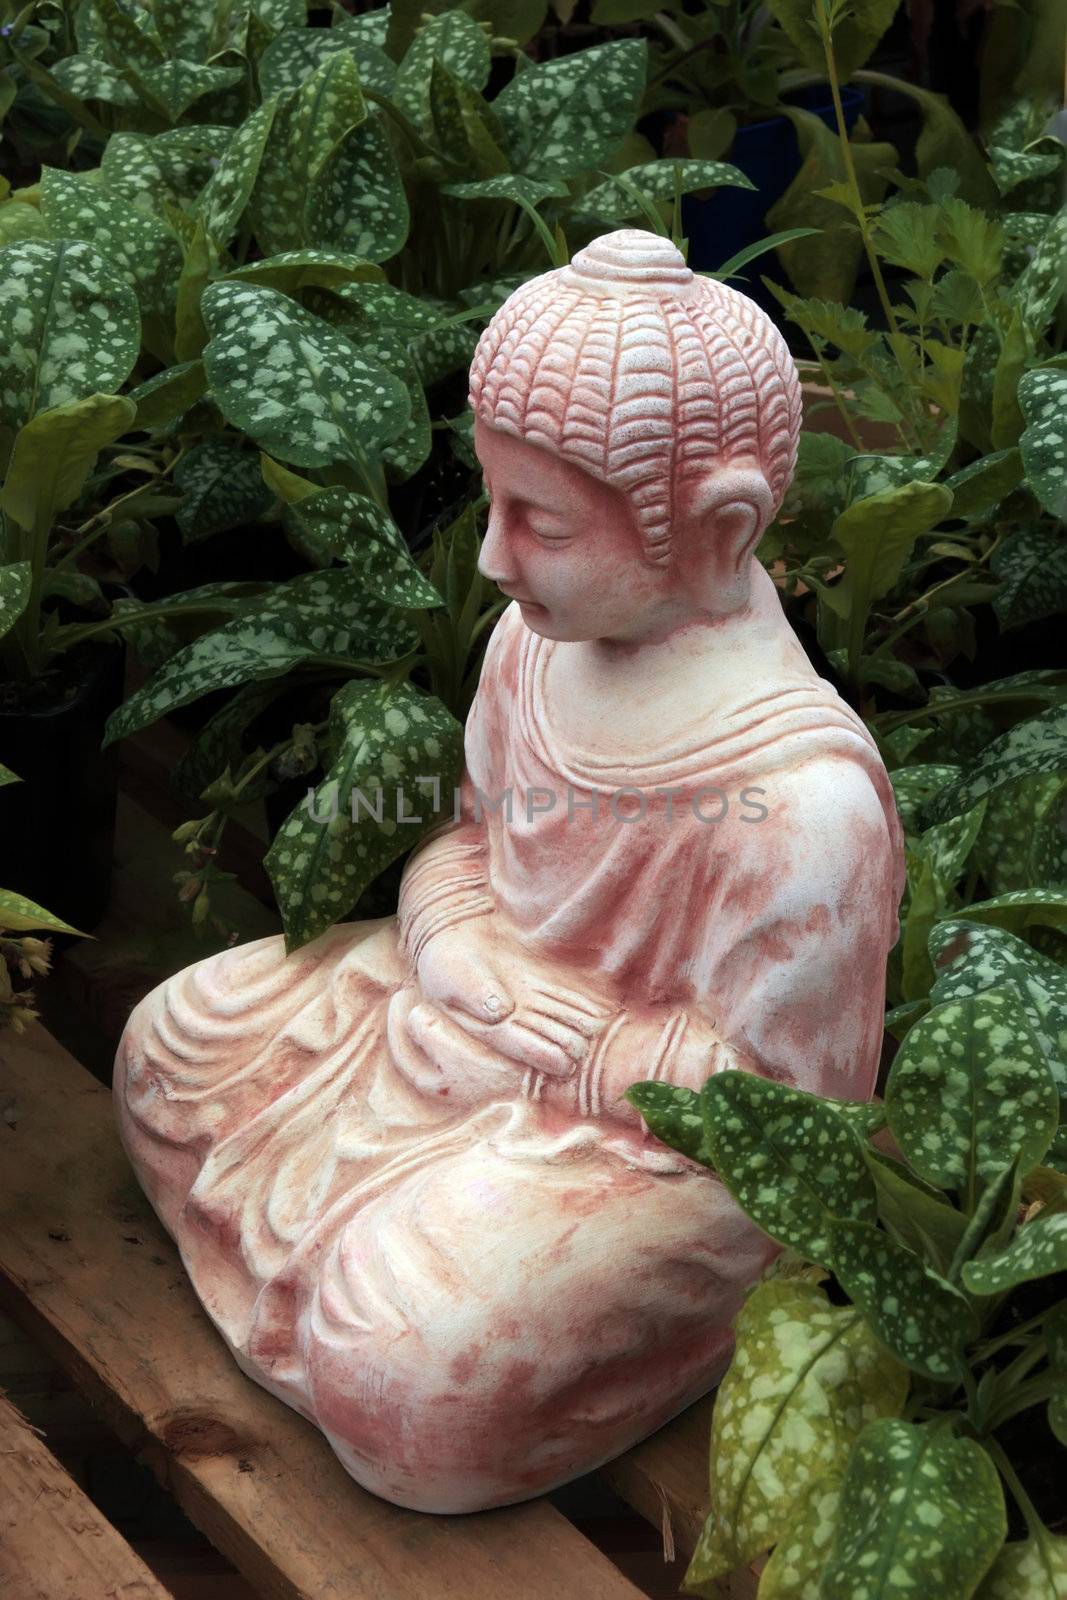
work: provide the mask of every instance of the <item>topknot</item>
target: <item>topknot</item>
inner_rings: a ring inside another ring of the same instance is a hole
[[[623,229],[601,237],[577,253],[570,264],[526,282],[501,306],[479,339],[470,374],[470,404],[486,424],[558,454],[625,492],[635,508],[649,560],[663,564],[669,559],[672,516],[683,493],[717,463],[752,457],[762,470],[777,510],[793,472],[800,421],[800,388],[795,366],[780,332],[758,306],[727,285],[694,274],[670,240],[643,230]]]

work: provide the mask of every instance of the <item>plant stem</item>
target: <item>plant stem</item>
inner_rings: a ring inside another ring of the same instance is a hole
[[[841,100],[839,77],[833,48],[832,33],[824,4],[819,4],[816,8],[844,167],[853,198],[854,214],[882,308],[890,333],[895,337],[899,332],[894,312],[888,296],[880,264],[869,229],[865,207],[855,167]]]

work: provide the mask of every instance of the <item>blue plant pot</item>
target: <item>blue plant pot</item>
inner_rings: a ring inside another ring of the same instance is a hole
[[[682,201],[682,224],[689,241],[689,266],[699,270],[715,270],[739,251],[767,235],[766,214],[786,190],[801,168],[801,157],[795,126],[785,115],[738,127],[728,159],[752,181],[755,189],[723,188],[704,201],[688,195]],[[781,310],[760,281],[762,275],[787,283],[774,252],[761,256],[729,281],[777,316]],[[791,103],[814,113],[833,130],[837,127],[827,85],[816,85],[791,97]],[[866,107],[866,94],[846,86],[841,92],[846,127],[850,131]]]

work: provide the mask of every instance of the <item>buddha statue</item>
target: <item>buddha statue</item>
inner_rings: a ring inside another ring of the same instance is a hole
[[[399,1505],[457,1513],[522,1500],[595,1468],[668,1420],[713,1385],[729,1358],[732,1317],[776,1248],[742,1214],[714,1175],[655,1140],[623,1093],[642,1079],[698,1088],[714,1071],[750,1070],[830,1097],[871,1096],[882,1043],[885,957],[897,938],[903,843],[888,776],[864,724],[810,665],[753,550],[790,483],[800,422],[799,380],[784,341],[764,313],[728,285],[693,274],[670,241],[637,229],[604,236],[509,297],[480,337],[470,377],[476,446],[491,504],[480,567],[511,599],[490,640],[465,736],[465,768],[455,814],[408,859],[395,918],[343,924],[289,956],[279,935],[208,957],[163,983],[133,1011],[118,1052],[114,1089],[123,1139],[144,1190],[178,1245],[197,1294],[244,1372],[314,1422],[357,1482]]]

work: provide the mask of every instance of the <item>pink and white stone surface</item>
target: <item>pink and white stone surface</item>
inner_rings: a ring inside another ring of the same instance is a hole
[[[809,664],[753,551],[792,474],[801,407],[796,372],[782,338],[759,309],[730,287],[692,275],[669,241],[629,229],[605,237],[511,296],[481,337],[470,377],[476,446],[492,501],[481,567],[513,599],[492,636],[466,733],[462,812],[408,861],[397,918],[341,925],[293,956],[273,937],[202,960],[159,987],[132,1014],[117,1056],[114,1092],[122,1135],[141,1183],[178,1246],[197,1293],[244,1371],[316,1423],[358,1482],[403,1506],[454,1513],[523,1499],[594,1468],[667,1420],[713,1384],[729,1356],[731,1318],[773,1251],[710,1173],[655,1142],[621,1094],[649,1077],[696,1088],[715,1070],[750,1070],[830,1096],[869,1098],[881,1049],[885,956],[895,942],[903,871],[901,834],[888,777],[863,723]]]

